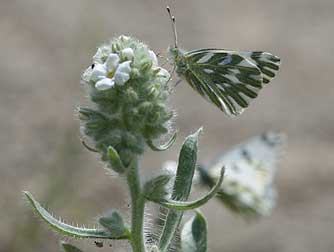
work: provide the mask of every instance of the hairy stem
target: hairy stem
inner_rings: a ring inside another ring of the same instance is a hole
[[[134,160],[129,166],[127,172],[127,182],[129,187],[131,200],[132,217],[131,224],[131,244],[134,252],[145,252],[144,240],[143,229],[144,211],[145,201],[144,195],[142,191],[142,188],[138,171],[138,160]]]

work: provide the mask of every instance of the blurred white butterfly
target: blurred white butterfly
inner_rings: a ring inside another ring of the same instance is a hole
[[[175,44],[169,50],[172,57],[177,74],[183,79],[197,92],[208,101],[212,103],[228,115],[233,116],[241,114],[244,109],[248,107],[251,100],[257,97],[259,91],[274,78],[280,66],[280,58],[269,53],[260,51],[239,51],[220,49],[201,49],[187,52],[178,48],[177,41],[177,35],[174,16],[171,15],[169,7],[167,7],[168,12],[172,21]]]
[[[200,166],[198,168],[201,184],[212,187],[218,178],[222,167],[226,167],[224,179],[221,190],[217,195],[227,207],[236,212],[248,216],[268,215],[274,206],[275,202],[276,192],[273,186],[273,178],[275,173],[277,160],[281,154],[285,136],[276,132],[268,132],[256,137],[255,137],[233,148],[229,151],[224,153],[207,168]]]

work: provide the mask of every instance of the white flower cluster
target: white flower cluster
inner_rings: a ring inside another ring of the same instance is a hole
[[[83,75],[83,79],[89,82],[89,81],[95,83],[95,88],[101,91],[107,90],[111,88],[116,85],[123,85],[130,79],[134,60],[135,56],[135,52],[132,48],[128,47],[120,51],[120,53],[110,53],[110,48],[105,46],[100,48],[93,57],[93,62],[92,66],[87,69]],[[152,69],[155,70],[159,69],[157,76],[165,78],[171,77],[168,71],[158,66],[158,60],[156,54],[152,50],[148,50],[148,56],[152,62]],[[108,50],[108,55],[105,60],[100,59],[106,54]],[[129,38],[125,36],[122,36],[122,40],[129,39]]]

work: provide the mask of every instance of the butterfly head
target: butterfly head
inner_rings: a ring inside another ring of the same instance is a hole
[[[180,58],[183,57],[184,51],[180,49],[179,48],[174,46],[170,46],[168,49],[168,52],[171,58],[175,61],[176,61]]]
[[[187,67],[187,66],[184,55],[185,51],[174,46],[170,46],[168,49],[169,54],[170,58],[172,61],[176,66],[176,72],[180,75],[181,75],[186,71]]]

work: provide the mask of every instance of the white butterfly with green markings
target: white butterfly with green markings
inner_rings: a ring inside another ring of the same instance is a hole
[[[202,49],[186,52],[178,48],[177,41],[177,36],[175,24],[175,18],[171,15],[169,7],[167,7],[168,12],[172,20],[172,24],[174,33],[175,45],[169,49],[173,59],[177,74],[183,79],[196,91],[203,97],[214,104],[228,115],[234,116],[241,114],[244,109],[248,107],[251,100],[257,97],[260,90],[274,78],[280,66],[280,58],[269,53],[260,51],[244,52],[221,49]]]
[[[285,142],[285,136],[278,132],[267,132],[259,136],[254,137],[243,143],[222,154],[207,167],[202,166],[198,166],[199,177],[201,184],[212,187],[219,178],[221,167],[226,166],[224,180],[221,189],[217,195],[225,205],[235,212],[248,216],[255,216],[268,215],[271,211],[275,204],[275,199],[276,191],[273,185],[274,176],[277,164],[284,150]]]

